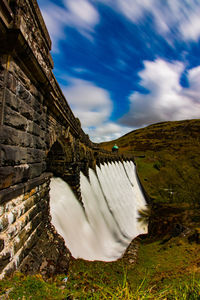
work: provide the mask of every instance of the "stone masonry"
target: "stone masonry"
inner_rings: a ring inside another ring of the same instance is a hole
[[[55,231],[50,222],[49,205],[49,182],[52,175],[60,176],[69,183],[81,202],[80,181],[80,170],[87,176],[89,166],[95,169],[95,165],[104,162],[122,159],[119,155],[99,150],[96,144],[92,143],[82,129],[80,121],[74,116],[53,74],[53,63],[50,52],[51,48],[51,41],[36,0],[1,0],[0,5],[0,149],[0,266],[1,278],[17,269],[30,273],[41,272],[50,275],[55,272],[66,271],[70,255],[61,238]]]

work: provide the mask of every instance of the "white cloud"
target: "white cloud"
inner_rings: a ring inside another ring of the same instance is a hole
[[[100,125],[108,119],[111,113],[112,109],[112,102],[108,92],[102,88],[98,87],[92,83],[88,81],[72,78],[70,87],[65,87],[63,91],[74,113],[80,120],[83,127],[95,127]]]
[[[41,11],[46,25],[52,41],[52,49],[54,52],[58,52],[58,41],[65,38],[65,35],[64,30],[66,17],[67,14],[65,10],[58,6],[53,4],[49,4],[49,5],[43,7],[42,5],[41,10]]]
[[[69,26],[75,28],[83,35],[88,39],[92,40],[92,33],[94,32],[94,28],[99,22],[100,18],[98,12],[91,3],[87,0],[65,0],[64,3],[65,7],[61,7],[55,4],[49,2],[45,3],[41,0],[40,1],[42,14],[44,18],[46,25],[51,37],[53,46],[53,51],[58,53],[58,44],[60,40],[64,40],[66,38],[65,28]]]
[[[68,77],[68,82],[71,82],[70,86],[66,87],[63,87],[63,91],[66,98],[74,114],[80,119],[82,127],[85,132],[89,134],[91,140],[95,142],[107,141],[115,139],[132,130],[132,128],[117,124],[109,121],[110,116],[112,112],[112,102],[109,93],[104,89],[97,86],[93,83],[85,80],[73,78]]]
[[[123,125],[138,127],[161,121],[178,120],[197,118],[200,116],[200,89],[199,85],[200,79],[200,66],[189,70],[188,74],[188,78],[190,86],[189,88],[183,88],[180,83],[180,78],[184,68],[183,64],[179,62],[170,63],[160,59],[158,59],[154,62],[146,61],[144,64],[144,69],[139,74],[141,81],[141,86],[150,91],[146,94],[134,92],[129,96],[130,104],[130,111],[119,120]]]
[[[185,22],[180,24],[180,30],[183,36],[186,40],[191,40],[198,41],[198,40],[200,36],[200,9],[199,7],[197,11],[192,13],[189,19]]]
[[[107,1],[103,0],[98,0],[106,5],[108,5],[122,14],[127,18],[134,23],[138,23],[142,22],[142,18],[144,17],[146,13],[152,15],[156,26],[157,31],[165,37],[169,41],[177,37],[172,34],[176,29],[176,34],[179,32],[180,37],[185,40],[192,40],[197,41],[200,37],[200,1],[193,0],[187,1],[189,0],[167,0],[165,1],[159,0],[111,0]]]
[[[71,16],[71,22],[75,24],[77,26],[84,27],[88,27],[86,26],[92,27],[96,25],[99,21],[99,15],[97,11],[89,1],[85,0],[75,0],[77,1],[71,0],[65,0],[65,4],[69,11]]]
[[[112,122],[107,122],[103,124],[102,124],[99,126],[91,130],[92,129],[86,129],[86,130],[90,137],[92,141],[99,143],[100,142],[104,141],[108,141],[116,139],[129,132],[132,130],[133,130],[133,128],[125,126],[122,126]]]

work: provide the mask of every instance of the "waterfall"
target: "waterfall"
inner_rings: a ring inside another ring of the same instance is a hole
[[[55,227],[58,233],[64,238],[66,245],[71,252],[73,257],[89,260],[95,260],[112,261],[122,256],[127,247],[134,237],[147,232],[147,227],[137,221],[138,214],[138,210],[145,208],[146,203],[137,178],[134,162],[113,162],[96,167],[96,173],[91,169],[89,169],[89,180],[81,173],[80,178],[81,192],[84,209],[81,205],[71,190],[68,184],[60,178],[52,178],[50,186],[50,211],[52,218],[52,223]]]

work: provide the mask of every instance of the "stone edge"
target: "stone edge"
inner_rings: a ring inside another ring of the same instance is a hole
[[[42,184],[52,177],[53,175],[54,174],[50,173],[45,172],[40,176],[36,178],[26,181],[28,182],[18,184],[2,190],[0,192],[0,205],[4,204],[4,203],[21,195],[29,191],[37,186]]]

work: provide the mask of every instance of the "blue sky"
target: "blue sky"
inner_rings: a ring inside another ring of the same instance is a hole
[[[97,142],[114,139],[134,129],[162,121],[191,119],[200,117],[200,0],[194,0],[44,0],[37,0],[52,40],[52,54],[54,61],[54,73],[76,117],[80,119],[83,128],[93,141]]]

